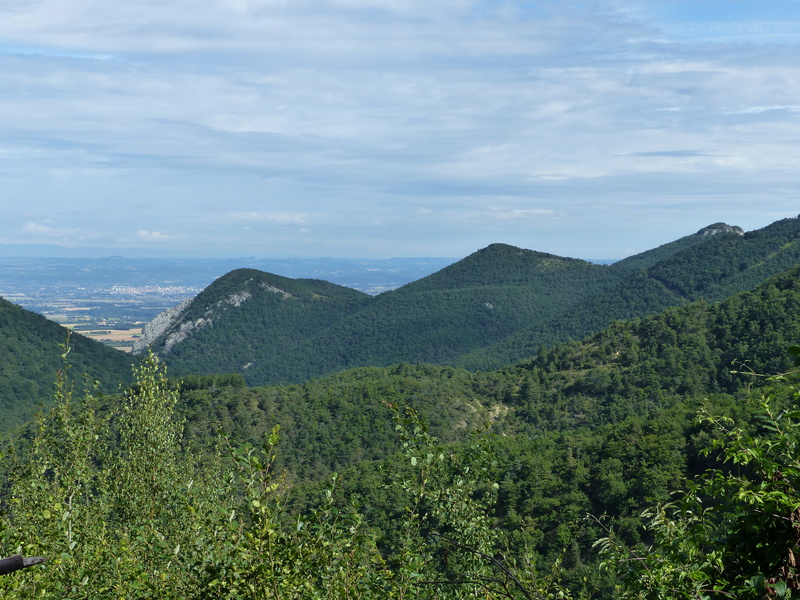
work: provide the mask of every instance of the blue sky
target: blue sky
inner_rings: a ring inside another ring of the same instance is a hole
[[[341,257],[464,256],[495,241],[582,258],[619,258],[654,247],[721,220],[751,230],[800,211],[800,0],[610,0],[602,2],[423,0],[135,0],[0,0],[0,244],[49,244],[107,249],[117,254],[212,257],[253,256],[336,256]]]

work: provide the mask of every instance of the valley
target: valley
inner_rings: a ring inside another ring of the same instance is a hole
[[[371,294],[390,290],[442,268],[454,260],[443,258],[349,259],[322,258],[318,259],[291,258],[279,259],[139,259],[118,257],[96,258],[57,258],[0,256],[0,296],[26,309],[42,315],[74,331],[123,351],[129,351],[141,333],[141,328],[160,313],[196,295],[217,278],[236,267],[251,266],[272,270],[294,277],[311,277],[331,281]]]
[[[5,292],[0,289],[0,296],[26,309],[37,313],[73,331],[122,351],[130,351],[135,340],[140,336],[142,327],[161,312],[201,292],[200,288],[188,286],[170,286],[148,285],[139,287],[118,285],[94,287],[90,285],[73,286],[62,285],[52,287],[44,286],[33,289],[26,288]]]

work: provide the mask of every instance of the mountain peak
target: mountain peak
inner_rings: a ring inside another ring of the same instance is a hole
[[[478,252],[487,252],[485,251],[494,252],[516,252],[521,253],[525,251],[523,249],[515,246],[503,243],[492,243]]]
[[[555,259],[567,261],[572,261],[577,260],[544,252],[521,248],[513,245],[502,243],[493,243],[479,250],[466,258],[490,255],[497,257],[501,257],[524,256],[529,259]]]

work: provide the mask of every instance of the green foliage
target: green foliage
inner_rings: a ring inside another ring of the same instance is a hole
[[[116,519],[130,523],[150,524],[167,520],[168,516],[179,510],[184,499],[174,494],[175,482],[181,480],[181,466],[178,459],[183,428],[183,423],[175,419],[173,415],[178,398],[177,392],[169,388],[164,367],[160,365],[154,355],[148,353],[141,368],[134,369],[135,386],[123,396],[123,405],[120,412],[113,420],[119,438],[114,447],[114,455],[106,460],[115,477],[115,484],[111,492]]]
[[[231,461],[225,469],[224,490],[211,510],[206,527],[214,532],[205,556],[204,568],[210,577],[205,590],[201,584],[195,591],[196,597],[305,599],[310,598],[349,598],[380,597],[386,574],[373,540],[358,514],[353,510],[340,511],[333,506],[336,476],[327,491],[322,506],[300,517],[284,519],[286,485],[284,479],[273,470],[278,431],[276,426],[260,450],[248,444],[238,449],[225,444]]]
[[[492,515],[500,487],[496,480],[497,463],[493,459],[491,438],[475,434],[470,442],[453,447],[442,446],[427,430],[414,411],[407,409],[401,413],[395,408],[396,427],[403,439],[403,458],[411,468],[397,486],[404,495],[404,516],[395,534],[397,552],[391,557],[398,563],[397,583],[401,597],[428,598],[571,598],[569,592],[558,584],[559,568],[539,578],[534,560],[528,553],[519,558],[511,556],[504,532],[496,527]]]
[[[68,338],[71,363],[79,370],[100,383],[100,389],[107,393],[116,392],[121,384],[130,382],[130,366],[133,361],[130,356],[77,334],[72,334],[66,329],[42,316],[25,310],[20,307],[0,298],[0,436],[6,435],[14,428],[30,421],[40,405],[51,405],[53,398],[53,374],[60,367],[59,348]]]
[[[281,425],[281,445],[277,464],[302,480],[327,478],[331,474],[367,460],[381,459],[400,449],[385,403],[413,406],[435,433],[447,442],[463,437],[463,433],[487,421],[491,410],[499,411],[499,401],[491,399],[492,391],[506,384],[489,376],[446,367],[399,365],[394,367],[354,369],[300,385],[242,389],[213,383],[207,388],[181,386],[178,411],[185,420],[187,436],[195,446],[213,447],[219,428],[239,442],[259,443],[275,423]]]
[[[719,450],[722,466],[705,471],[687,485],[687,490],[671,502],[657,506],[643,513],[652,544],[646,547],[628,548],[613,534],[597,542],[605,567],[619,574],[623,598],[787,598],[800,596],[800,577],[796,557],[800,549],[800,463],[797,450],[800,445],[800,412],[794,403],[780,410],[771,399],[765,398],[757,408],[755,421],[737,424],[731,419],[703,412],[701,418],[720,434],[707,451]]]
[[[537,597],[569,597],[563,593],[549,594],[553,576],[537,580],[530,568],[522,571],[496,554],[504,541],[491,516],[499,485],[492,482],[492,464],[488,438],[477,438],[470,444],[453,450],[440,446],[411,411],[397,418],[410,476],[393,479],[394,493],[405,501],[398,529],[383,536],[368,526],[355,501],[340,509],[335,501],[338,476],[334,475],[320,505],[292,516],[286,510],[289,485],[274,469],[279,427],[274,427],[259,450],[248,444],[236,448],[223,437],[215,453],[201,461],[181,449],[182,422],[174,413],[179,394],[170,386],[163,367],[151,353],[135,371],[135,385],[125,394],[120,410],[101,415],[90,389],[77,401],[68,378],[61,373],[55,409],[40,417],[28,460],[15,462],[0,529],[0,552],[48,556],[47,564],[0,579],[0,598],[66,597],[75,598],[249,598],[292,599],[323,598],[533,598],[531,590],[543,590]]]
[[[8,512],[2,545],[5,551],[49,556],[47,567],[29,570],[0,582],[0,597],[32,597],[37,596],[87,598],[112,597],[130,594],[140,597],[163,597],[166,590],[180,590],[180,548],[188,546],[190,532],[184,526],[187,481],[182,481],[175,467],[176,427],[170,418],[173,398],[162,393],[165,381],[163,371],[152,356],[137,370],[138,388],[129,394],[119,424],[137,429],[124,431],[121,452],[115,452],[110,437],[112,415],[98,417],[97,402],[88,389],[80,402],[74,399],[72,386],[64,371],[59,375],[56,405],[50,413],[41,417],[28,462],[16,464],[6,504]]]

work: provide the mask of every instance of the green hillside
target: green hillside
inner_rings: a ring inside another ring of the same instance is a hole
[[[129,383],[131,379],[131,365],[135,360],[130,356],[77,334],[69,334],[68,330],[38,314],[26,310],[0,297],[0,432],[5,431],[30,419],[40,406],[52,404],[56,370],[62,367],[61,355],[64,350],[58,346],[65,343],[70,335],[70,359],[75,371],[88,374],[89,380],[97,380],[102,384],[101,389],[109,394],[117,392],[120,385]]]
[[[42,427],[31,452],[34,463],[0,467],[0,545],[58,557],[51,565],[0,581],[0,593],[10,597],[59,596],[74,588],[85,598],[117,596],[267,598],[276,590],[290,597],[412,597],[444,599],[674,597],[646,578],[623,584],[629,560],[602,561],[594,542],[612,533],[614,543],[664,562],[648,564],[649,574],[669,572],[687,544],[714,544],[728,553],[717,555],[716,585],[751,591],[734,597],[766,598],[765,580],[794,582],[794,574],[782,570],[795,532],[792,520],[781,513],[754,532],[728,526],[743,514],[760,520],[786,505],[755,512],[734,505],[736,494],[716,497],[722,521],[704,521],[706,539],[690,528],[670,547],[641,517],[644,508],[669,501],[688,479],[710,467],[722,469],[714,480],[740,484],[752,476],[756,486],[746,498],[757,498],[788,473],[797,474],[794,453],[773,477],[758,480],[758,469],[736,469],[729,480],[723,462],[703,451],[728,438],[714,421],[696,419],[701,408],[736,419],[724,425],[762,455],[779,447],[766,440],[777,430],[758,407],[758,395],[771,392],[774,411],[797,403],[790,385],[731,372],[732,368],[763,373],[784,372],[795,364],[787,349],[800,340],[800,266],[718,303],[700,300],[631,322],[617,322],[582,340],[553,346],[514,366],[490,373],[423,365],[359,368],[298,385],[245,388],[241,376],[194,376],[169,384],[152,364],[139,372],[139,383],[125,397],[62,404]],[[253,274],[245,273],[222,297],[239,297]],[[795,510],[794,478],[781,491]],[[705,569],[678,563],[705,582]],[[221,450],[215,434],[220,428],[229,434]],[[393,409],[408,405],[423,419]],[[266,445],[267,456],[243,442]],[[780,422],[785,431],[796,410]],[[488,435],[472,435],[481,424]],[[268,453],[277,442],[278,459]]]
[[[430,276],[379,296],[359,310],[328,329],[319,332],[292,355],[291,363],[318,361],[314,372],[321,374],[355,366],[390,365],[399,362],[449,364],[465,353],[501,340],[529,323],[547,320],[571,305],[611,284],[616,278],[606,267],[579,260],[559,257],[500,244],[494,244]]]
[[[709,237],[721,234],[735,234],[740,235],[745,232],[739,227],[733,227],[723,223],[716,223],[703,228],[695,233],[652,249],[623,259],[612,264],[611,268],[616,271],[633,272],[652,267],[658,263],[667,260],[676,254],[693,246],[709,241]]]
[[[393,293],[402,295],[436,291],[478,288],[490,288],[494,286],[516,286],[547,285],[557,287],[549,292],[555,295],[561,294],[559,286],[573,285],[571,281],[576,280],[582,283],[592,282],[601,277],[606,270],[604,266],[592,264],[582,260],[562,257],[546,253],[521,249],[510,245],[497,243],[477,251],[464,259],[428,276],[399,288]]]
[[[752,289],[769,277],[800,264],[800,217],[776,222],[762,229],[742,234],[723,224],[712,225],[691,236],[610,266],[611,270],[627,274],[616,283],[566,309],[548,321],[541,321],[519,330],[493,346],[480,349],[453,362],[467,368],[498,368],[535,354],[542,345],[548,346],[571,339],[579,339],[613,322],[657,313],[671,306],[679,306],[698,299],[717,301],[739,292]],[[706,234],[710,230],[719,231],[712,235]]]
[[[646,316],[699,299],[718,300],[756,286],[768,277],[800,263],[800,219],[786,219],[746,235],[741,229],[718,223],[683,238],[608,266],[495,243],[425,278],[374,297],[322,282],[293,280],[252,270],[237,270],[217,280],[188,307],[152,345],[175,374],[240,372],[249,385],[297,382],[357,366],[386,366],[402,362],[454,365],[474,370],[500,368],[537,353],[540,347],[581,338],[616,321]]]

